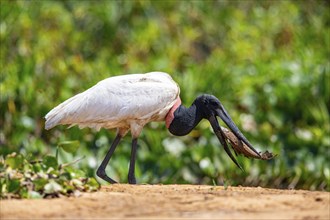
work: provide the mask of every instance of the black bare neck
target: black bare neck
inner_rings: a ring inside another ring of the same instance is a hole
[[[174,118],[169,127],[169,131],[174,135],[181,136],[188,134],[203,118],[203,113],[200,107],[199,106],[198,102],[195,100],[193,104],[188,108],[187,108],[182,105],[179,106],[174,113]]]

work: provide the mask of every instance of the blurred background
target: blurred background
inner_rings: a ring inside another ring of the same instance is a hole
[[[139,141],[139,145],[136,171],[138,183],[181,183],[254,186],[322,190],[330,190],[330,168],[329,164],[330,142],[329,114],[330,110],[330,28],[329,1],[146,1],[2,1],[0,29],[1,51],[1,84],[0,153],[3,157],[11,152],[19,152],[29,158],[39,158],[48,154],[54,155],[57,144],[63,141],[80,140],[80,149],[74,155],[60,154],[60,160],[66,162],[85,156],[76,166],[93,176],[115,136],[115,131],[69,128],[59,126],[49,131],[44,130],[44,117],[47,112],[66,99],[92,86],[102,79],[115,75],[150,72],[155,70],[167,72],[180,84],[182,104],[189,106],[198,94],[211,93],[220,99],[238,126],[256,148],[261,151],[267,150],[279,155],[275,159],[268,161],[252,160],[239,156],[238,160],[246,172],[241,172],[229,158],[213,133],[207,120],[202,122],[186,137],[173,137],[167,130],[164,123],[150,123],[144,130]],[[131,140],[129,134],[120,144],[110,162],[107,171],[110,176],[125,183],[127,179]]]

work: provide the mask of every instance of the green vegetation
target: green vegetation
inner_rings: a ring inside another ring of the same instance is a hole
[[[0,160],[0,170],[1,168],[0,177],[1,177],[0,182],[0,198],[49,198],[58,197],[61,195],[71,196],[69,195],[79,195],[80,192],[91,192],[99,189],[99,184],[94,178],[90,178],[82,171],[72,167],[73,163],[61,164],[58,163],[58,158],[53,156],[47,155],[40,160],[32,160],[32,155],[25,156],[13,152]],[[73,153],[77,148],[75,142],[68,142],[62,143],[57,147],[56,156],[62,147],[67,153]]]
[[[0,134],[1,174],[7,173],[17,163],[34,170],[32,161],[37,161],[43,172],[47,173],[45,158],[56,154],[58,143],[79,140],[68,149],[70,153],[58,152],[58,164],[70,163],[84,156],[82,160],[69,166],[84,171],[89,177],[93,177],[97,166],[103,158],[115,135],[115,131],[69,128],[59,126],[49,131],[44,130],[44,117],[47,112],[66,99],[88,88],[104,78],[121,74],[150,72],[155,70],[167,72],[181,85],[181,98],[185,105],[190,105],[199,93],[209,93],[218,97],[251,143],[261,151],[268,150],[279,155],[272,161],[249,160],[243,157],[237,158],[246,171],[242,173],[229,159],[213,134],[207,121],[201,122],[191,134],[185,137],[172,137],[162,123],[150,123],[144,130],[139,141],[139,145],[136,171],[138,183],[199,183],[204,184],[260,186],[267,187],[330,190],[330,127],[329,123],[330,101],[330,28],[329,1],[117,1],[11,1],[1,0],[0,11],[1,68],[0,89],[1,99]],[[122,182],[127,182],[128,163],[130,152],[130,137],[126,136],[114,154],[107,171],[110,176]],[[12,190],[18,189],[18,181],[8,186]],[[63,169],[52,168],[61,176]],[[32,197],[37,194],[32,193],[22,197]],[[1,176],[2,190],[4,181]]]

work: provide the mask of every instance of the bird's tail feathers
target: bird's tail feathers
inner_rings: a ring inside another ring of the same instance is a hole
[[[73,112],[70,112],[74,109],[76,109],[71,105],[75,103],[73,101],[79,98],[79,94],[75,96],[74,96],[60,104],[54,108],[48,113],[46,114],[45,119],[46,120],[45,125],[45,129],[48,130],[60,124],[67,124],[66,122],[67,116],[71,114]]]
[[[45,129],[48,130],[52,128],[61,123],[61,121],[63,118],[63,114],[61,114],[61,104],[50,111],[45,117]]]

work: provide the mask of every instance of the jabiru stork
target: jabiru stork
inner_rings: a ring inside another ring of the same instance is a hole
[[[110,77],[99,82],[95,85],[87,90],[68,99],[51,110],[45,117],[45,129],[50,129],[59,124],[68,125],[72,126],[77,125],[81,128],[88,127],[98,129],[103,128],[110,129],[117,128],[117,134],[103,161],[101,163],[96,173],[100,178],[110,183],[117,183],[105,173],[105,169],[118,144],[123,137],[130,131],[132,136],[132,145],[128,177],[129,184],[136,184],[135,171],[135,164],[138,138],[143,128],[148,122],[155,121],[164,121],[170,133],[177,136],[181,136],[189,134],[194,127],[203,119],[209,120],[214,132],[228,155],[239,168],[242,169],[231,152],[227,144],[228,140],[236,153],[241,153],[246,156],[261,159],[269,159],[274,156],[270,153],[266,152],[262,154],[256,151],[247,139],[240,131],[231,118],[219,100],[213,95],[205,94],[198,96],[194,101],[191,106],[187,108],[181,104],[180,93],[180,89],[177,83],[167,73],[159,72],[152,72],[143,74],[133,74]],[[218,125],[217,116],[222,119],[231,131],[230,131]]]

